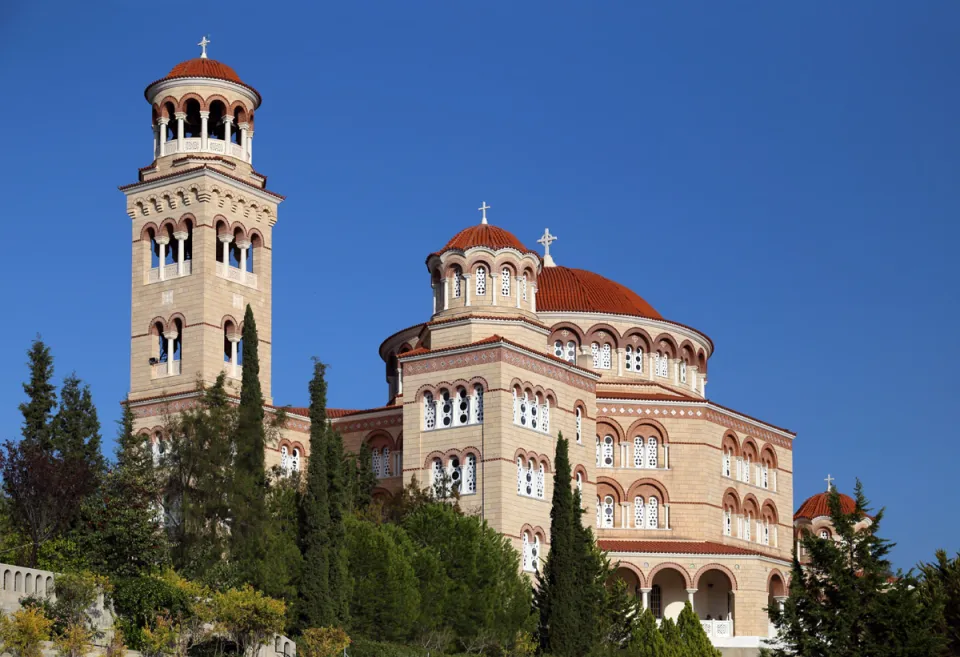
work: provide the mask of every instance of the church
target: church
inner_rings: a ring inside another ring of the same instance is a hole
[[[793,432],[709,400],[706,394],[713,341],[701,330],[664,317],[640,295],[600,274],[556,264],[549,251],[554,238],[547,230],[533,248],[488,217],[489,206],[483,202],[471,223],[426,255],[422,294],[432,296],[433,313],[414,326],[394,327],[379,346],[388,394],[365,409],[329,409],[330,418],[349,451],[368,443],[379,482],[375,495],[389,498],[413,480],[455,487],[466,512],[475,512],[514,543],[526,571],[533,573],[548,552],[555,443],[559,432],[569,439],[574,477],[598,540],[638,599],[658,617],[675,617],[689,600],[716,647],[756,649],[771,632],[765,608],[785,599],[797,531],[824,531],[825,493],[805,501],[793,519]],[[261,95],[229,66],[207,57],[205,38],[200,56],[181,63],[145,88],[153,133],[152,159],[133,183],[122,186],[132,231],[130,400],[138,427],[162,451],[163,417],[196,404],[198,379],[210,385],[224,372],[231,394],[239,395],[242,317],[248,303],[253,309],[259,330],[260,378],[269,413],[277,412],[271,394],[272,237],[283,197],[267,188],[267,177],[253,168],[253,142]],[[306,408],[289,408],[280,440],[268,447],[267,464],[291,473],[307,466],[309,419]]]

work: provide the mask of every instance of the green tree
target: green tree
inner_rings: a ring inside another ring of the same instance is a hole
[[[272,597],[282,599],[287,602],[288,615],[294,613],[302,563],[302,558],[298,545],[299,525],[297,501],[299,480],[299,476],[278,477],[271,482],[267,498],[267,534],[266,538],[267,554],[263,564],[265,580],[263,592]]]
[[[660,631],[664,642],[665,650],[665,657],[688,657],[685,650],[682,639],[677,626],[672,619],[665,617],[661,620]]]
[[[621,648],[629,645],[635,633],[634,628],[639,611],[636,597],[629,592],[627,585],[624,581],[615,575],[615,568],[610,567],[604,558],[604,563],[609,573],[605,594],[604,612],[601,621],[601,630],[600,634],[603,644],[617,648]]]
[[[146,438],[134,432],[134,417],[130,404],[124,403],[117,444],[116,465],[106,473],[100,493],[89,500],[84,509],[85,527],[80,543],[97,571],[111,577],[131,577],[158,572],[169,562],[169,545],[158,515],[161,489],[152,461],[151,447]]]
[[[687,657],[721,657],[721,652],[715,649],[704,631],[699,619],[688,601],[678,617],[677,628]]]
[[[877,535],[883,516],[882,510],[871,517],[860,481],[856,485],[856,507],[849,513],[843,513],[838,492],[833,491],[829,499],[831,518],[837,540],[806,536],[801,541],[811,561],[802,568],[796,558],[793,565],[790,592],[782,611],[775,604],[769,609],[770,618],[777,627],[779,646],[768,653],[780,657],[799,655],[806,657],[913,657],[935,655],[942,649],[942,636],[936,632],[937,617],[925,613],[915,579],[908,574],[894,573],[887,558],[892,545]]]
[[[249,583],[262,590],[267,583],[262,567],[266,556],[266,510],[267,480],[265,466],[266,429],[264,422],[264,403],[259,376],[258,333],[252,309],[248,303],[245,313],[242,334],[242,377],[235,438],[236,452],[233,465],[232,499],[231,552],[239,581]]]
[[[371,503],[373,498],[372,493],[378,482],[372,466],[372,454],[369,446],[366,442],[362,442],[356,463],[357,474],[356,477],[356,485],[355,508],[362,510],[366,509]]]
[[[329,589],[330,573],[330,545],[329,541],[330,517],[328,494],[329,483],[326,471],[328,424],[326,412],[326,396],[325,365],[315,360],[313,377],[310,383],[310,448],[306,484],[300,505],[300,548],[303,556],[302,573],[299,595],[298,614],[301,628],[333,626],[336,621],[336,609]]]
[[[944,649],[942,653],[944,657],[960,657],[960,552],[952,559],[948,558],[946,551],[938,550],[935,554],[935,561],[931,563],[922,563],[919,567],[921,577],[920,588],[925,610],[939,619],[938,631],[944,638]]]
[[[0,650],[10,653],[14,657],[42,657],[42,642],[50,640],[51,636],[52,621],[48,618],[37,608],[26,607],[8,616],[0,613]]]
[[[329,530],[329,590],[336,620],[340,626],[347,624],[349,617],[351,579],[348,570],[345,543],[344,517],[347,511],[348,500],[346,494],[344,476],[346,465],[342,439],[338,432],[328,427],[327,434],[326,470],[328,481],[328,500],[330,521]]]
[[[56,405],[56,391],[51,381],[53,374],[53,359],[49,349],[37,335],[28,352],[29,381],[22,385],[29,401],[18,405],[23,417],[22,435],[25,441],[37,446],[44,451],[52,451],[52,422],[53,412]]]
[[[638,615],[637,621],[634,625],[632,635],[630,639],[628,653],[632,657],[667,657],[667,648],[665,640],[658,628],[657,623],[652,611],[648,608]]]
[[[88,384],[84,384],[74,373],[65,378],[61,387],[59,408],[51,423],[52,446],[66,460],[74,459],[83,462],[90,471],[92,482],[98,482],[106,466],[101,451],[100,425]]]
[[[266,596],[248,585],[214,594],[212,601],[212,613],[218,624],[235,644],[239,655],[255,655],[273,636],[283,631],[286,615],[285,603]]]

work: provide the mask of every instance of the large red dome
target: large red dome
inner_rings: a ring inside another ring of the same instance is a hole
[[[829,499],[829,492],[821,492],[805,500],[794,515],[794,520],[801,519],[813,520],[814,518],[826,516],[830,516]],[[856,502],[849,496],[839,492],[841,509],[844,514],[852,513],[856,507]]]
[[[450,250],[465,250],[475,247],[487,247],[496,250],[507,248],[511,248],[524,253],[534,253],[520,242],[516,236],[504,229],[488,224],[477,224],[464,229],[457,233],[436,255],[438,255]]]
[[[173,67],[166,76],[148,85],[147,90],[159,82],[166,80],[185,78],[208,78],[227,81],[244,86],[255,94],[258,104],[261,100],[260,94],[252,87],[242,81],[234,69],[228,65],[218,61],[202,57],[197,57],[180,63]]]
[[[661,315],[644,299],[628,288],[595,273],[584,270],[564,267],[544,267],[539,275],[536,301],[538,312],[564,311],[575,312],[591,312],[637,316],[655,319],[662,319]]]

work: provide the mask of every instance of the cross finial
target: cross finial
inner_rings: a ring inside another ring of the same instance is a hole
[[[547,227],[543,236],[538,241],[538,243],[543,245],[545,251],[543,259],[544,265],[549,267],[556,266],[550,252],[550,245],[559,238],[550,233]]]
[[[827,492],[829,492],[833,489],[832,482],[836,480],[830,476],[832,475],[828,474],[825,480],[827,483]]]
[[[486,224],[488,223],[487,219],[486,212],[492,206],[488,206],[485,201],[483,201],[481,207],[477,209],[482,212],[482,218],[481,223]]]
[[[206,48],[211,42],[205,34],[202,39],[198,44],[202,49],[201,58],[208,58]]]

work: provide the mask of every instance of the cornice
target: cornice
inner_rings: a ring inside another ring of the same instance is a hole
[[[148,181],[141,181],[118,187],[123,192],[129,197],[133,193],[140,193],[160,188],[172,182],[188,181],[197,178],[201,178],[207,175],[228,184],[238,183],[248,187],[255,196],[271,203],[280,203],[286,198],[279,194],[258,187],[250,182],[222,172],[205,164],[185,170],[159,176]]]
[[[515,316],[471,315],[462,316],[430,321],[426,323],[427,328],[444,327],[453,327],[460,326],[471,323],[488,323],[514,325],[523,325],[527,328],[531,328],[542,335],[549,336],[550,331],[549,327],[526,318]]]
[[[712,340],[705,334],[698,330],[680,323],[669,320],[648,318],[637,315],[628,315],[573,311],[538,311],[536,315],[551,319],[556,318],[556,321],[544,323],[551,325],[563,320],[581,318],[593,323],[627,320],[639,326],[647,325],[670,329],[692,339],[704,342],[708,347],[708,359],[715,351],[715,346]],[[650,338],[655,339],[655,334]]]
[[[144,95],[145,99],[152,104],[153,100],[175,87],[180,86],[215,87],[219,90],[227,89],[243,96],[250,100],[254,106],[254,110],[258,109],[262,102],[260,94],[251,86],[217,78],[185,76],[163,78],[152,83],[145,88]]]

